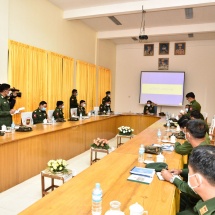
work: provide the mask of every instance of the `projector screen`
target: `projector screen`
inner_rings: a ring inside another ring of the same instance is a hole
[[[149,71],[143,71],[141,72],[140,89],[140,104],[144,104],[149,100],[150,100],[158,105],[169,106],[182,106],[183,103],[184,91],[185,72],[169,72]]]

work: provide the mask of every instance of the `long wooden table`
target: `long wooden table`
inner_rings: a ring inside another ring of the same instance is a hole
[[[147,145],[158,142],[156,136],[158,127],[163,129],[163,120],[159,120],[150,126],[135,137],[108,155],[98,162],[94,164],[60,187],[19,214],[25,215],[26,214],[64,214],[85,215],[91,214],[91,200],[92,190],[96,182],[100,183],[103,190],[103,210],[102,215],[109,209],[109,202],[113,200],[117,200],[121,202],[121,210],[125,212],[126,215],[129,215],[129,206],[137,202],[143,205],[145,209],[149,211],[149,215],[170,215],[176,214],[177,198],[177,190],[174,185],[164,181],[159,181],[156,175],[150,185],[127,181],[129,174],[129,170],[136,166],[144,166],[144,164],[139,164],[137,160],[138,149],[141,144]],[[174,152],[164,152],[169,168],[181,168],[182,164],[182,156],[178,155]],[[115,117],[115,125],[126,125],[122,123],[124,116]],[[139,119],[139,122],[143,120],[151,120],[143,116],[137,116],[136,120]],[[152,117],[155,122],[158,118]]]
[[[24,132],[6,133],[5,136],[0,136],[0,192],[1,192],[26,180],[40,173],[44,169],[46,168],[47,162],[51,159],[56,159],[61,158],[67,160],[89,149],[94,139],[98,137],[110,139],[114,137],[118,132],[117,128],[122,125],[128,125],[135,129],[135,134],[137,134],[159,119],[158,117],[151,117],[134,114],[132,115],[102,116],[90,117],[92,118],[79,121],[69,121],[62,123],[56,123],[53,125],[48,125],[38,124],[32,126],[33,130],[32,132]]]

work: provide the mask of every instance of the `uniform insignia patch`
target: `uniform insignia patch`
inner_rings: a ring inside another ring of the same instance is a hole
[[[201,215],[204,215],[208,210],[206,205],[202,207],[199,211]]]

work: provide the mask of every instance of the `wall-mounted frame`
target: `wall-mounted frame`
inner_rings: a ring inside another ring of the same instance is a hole
[[[144,56],[154,56],[154,44],[144,44]]]
[[[182,43],[175,43],[175,49],[174,54],[177,55],[185,55],[186,45],[186,43],[184,42],[180,42]]]
[[[169,43],[159,43],[159,55],[168,55],[169,53]]]
[[[159,58],[158,61],[158,70],[168,70],[169,68],[169,58]]]

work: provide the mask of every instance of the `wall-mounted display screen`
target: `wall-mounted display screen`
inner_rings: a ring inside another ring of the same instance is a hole
[[[150,100],[158,105],[169,106],[182,106],[183,104],[184,92],[185,72],[178,72],[170,71],[166,72],[154,71],[142,71],[141,73],[140,84],[141,84],[140,89],[140,104],[144,104],[149,100]]]

